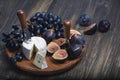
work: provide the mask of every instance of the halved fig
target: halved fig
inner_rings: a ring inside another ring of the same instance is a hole
[[[50,42],[47,47],[47,51],[50,53],[53,53],[60,49],[60,47],[57,43],[53,42]]]
[[[59,49],[61,50],[57,50],[52,56],[53,59],[57,61],[65,61],[63,60],[67,59],[68,55],[67,51],[64,49]]]
[[[53,40],[53,42],[57,43],[59,46],[63,46],[61,45],[65,44],[66,41],[65,38],[61,38]]]
[[[96,30],[97,32],[97,27],[96,23],[94,23],[92,24],[87,27],[86,28],[84,32],[84,34],[88,35],[92,35],[95,34]]]
[[[81,36],[81,33],[79,31],[72,29],[70,31],[70,37],[75,34],[80,34]]]

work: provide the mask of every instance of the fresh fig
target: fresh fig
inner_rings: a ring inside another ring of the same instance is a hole
[[[96,23],[91,24],[90,26],[86,27],[86,30],[85,28],[84,34],[89,35],[91,35],[95,34],[96,30],[97,32],[97,27]]]
[[[75,34],[80,34],[81,36],[81,33],[79,31],[72,29],[70,31],[70,37]]]
[[[60,46],[63,46],[61,45],[65,44],[66,41],[65,38],[59,38],[52,41],[56,43]]]
[[[71,37],[69,40],[69,41],[71,45],[76,44],[81,45],[85,45],[85,41],[83,37],[79,34],[75,34],[72,36]]]
[[[48,29],[50,30],[45,31],[42,36],[46,41],[48,43],[52,41],[54,38],[55,40],[55,33],[53,29]]]
[[[68,55],[70,59],[74,59],[80,56],[80,55],[82,51],[82,45],[76,44],[72,45],[74,44],[71,45],[69,42],[66,48]]]
[[[60,49],[60,47],[57,43],[53,42],[50,42],[47,47],[47,51],[52,54],[53,53]]]
[[[66,58],[67,60],[68,54],[65,49],[59,49],[61,50],[57,50],[52,56],[52,58],[56,61],[64,61]]]

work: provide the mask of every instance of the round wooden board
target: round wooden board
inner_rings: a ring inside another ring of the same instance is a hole
[[[43,69],[38,68],[32,64],[33,60],[30,60],[30,61],[24,58],[21,62],[17,62],[15,65],[20,69],[24,71],[34,73],[32,74],[45,75],[53,75],[59,73],[64,72],[70,69],[74,66],[79,62],[86,51],[87,46],[85,46],[82,51],[81,55],[77,58],[72,60],[65,60],[65,62],[63,63],[54,63],[51,58],[51,56],[46,56],[46,59],[48,67],[49,68]],[[15,53],[14,52],[10,52],[7,48],[6,51],[8,58],[11,58]]]

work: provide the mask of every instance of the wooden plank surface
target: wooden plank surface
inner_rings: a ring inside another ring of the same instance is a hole
[[[120,48],[120,41],[119,43],[120,37],[120,27],[119,29],[120,21],[120,0],[0,0],[0,49],[0,79],[6,79],[29,80],[38,79],[51,80],[56,79],[54,80],[63,79],[73,80],[80,79],[112,79],[116,79],[114,80],[120,79],[120,52],[119,46]],[[53,14],[59,15],[64,21],[64,19],[71,20],[72,22],[72,27],[80,31],[80,28],[75,25],[76,22],[81,14],[86,13],[90,15],[92,19],[92,22],[97,22],[97,23],[102,19],[107,18],[111,23],[111,28],[108,32],[103,34],[98,32],[94,35],[90,36],[84,35],[85,38],[88,43],[87,53],[86,53],[81,62],[77,64],[74,68],[67,72],[58,75],[45,77],[43,76],[31,75],[30,73],[26,73],[19,70],[10,64],[5,54],[5,50],[4,43],[1,41],[2,37],[1,33],[4,32],[11,31],[11,24],[15,23],[19,24],[18,17],[17,19],[16,12],[19,9],[23,9],[27,15],[27,19],[29,19],[34,13],[39,11],[41,12],[45,11],[55,13]]]

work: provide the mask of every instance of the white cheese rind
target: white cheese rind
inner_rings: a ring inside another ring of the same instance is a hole
[[[46,56],[47,50],[47,45],[45,40],[41,37],[32,37],[31,39],[35,45],[36,48],[41,52],[42,52],[44,56]]]
[[[30,38],[28,41],[24,41],[22,45],[23,45],[22,52],[23,50],[23,53],[28,60],[30,60],[33,54],[34,48],[34,44],[35,43],[31,42]]]

